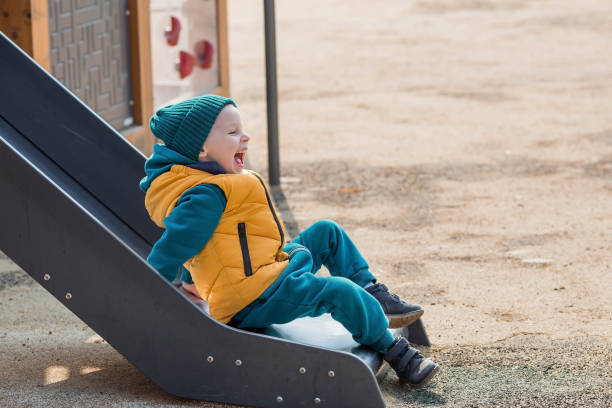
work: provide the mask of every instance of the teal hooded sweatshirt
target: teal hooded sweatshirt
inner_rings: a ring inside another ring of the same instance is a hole
[[[186,191],[179,199],[171,214],[164,219],[165,230],[162,236],[154,245],[147,261],[169,281],[173,281],[181,271],[181,280],[193,284],[190,273],[182,266],[185,262],[199,253],[210,239],[220,220],[227,202],[226,198],[222,190],[215,185],[207,184],[202,184]],[[197,162],[161,144],[155,144],[153,154],[145,163],[145,171],[146,175],[140,182],[140,189],[146,193],[155,178],[166,172],[174,165],[182,165],[200,169],[212,174],[226,173],[216,162]]]

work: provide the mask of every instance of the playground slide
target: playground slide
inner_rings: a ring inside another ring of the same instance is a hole
[[[143,205],[143,195],[137,186],[142,174],[145,157],[0,32],[0,226],[0,249],[141,371],[167,392],[182,397],[262,407],[319,405],[330,407],[385,407],[374,373],[381,364],[380,357],[372,351],[353,342],[348,333],[328,318],[302,319],[290,324],[274,326],[262,333],[241,331],[218,323],[193,304],[146,263],[146,256],[161,232],[149,219]],[[428,344],[420,320],[411,333],[417,343]]]

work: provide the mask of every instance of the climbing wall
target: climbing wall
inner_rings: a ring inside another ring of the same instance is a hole
[[[195,95],[213,92],[220,87],[217,28],[217,17],[216,2],[212,0],[151,0],[151,17],[150,21],[151,31],[151,44],[154,96],[154,109],[158,108]]]
[[[127,0],[49,0],[48,5],[50,40],[51,73],[78,97],[117,130],[124,130],[133,124],[130,75],[128,18],[127,11]]]

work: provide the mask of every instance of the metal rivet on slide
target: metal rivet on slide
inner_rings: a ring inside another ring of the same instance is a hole
[[[236,366],[240,366],[242,365],[242,361],[240,360],[236,360],[235,363]]]
[[[299,368],[299,373],[301,374],[305,374],[306,372],[306,368],[302,367]]]
[[[206,360],[210,363],[212,363],[214,360],[213,356],[208,356]]]
[[[314,397],[314,402],[315,404],[319,404],[321,401],[321,399],[317,397],[315,399]]]
[[[69,291],[68,293],[66,293],[65,297],[68,301],[69,300],[72,298],[72,295]]]
[[[283,400],[282,396],[278,396],[277,395],[276,400],[278,403],[282,403],[283,401]]]
[[[51,276],[49,274],[45,274],[43,277],[44,280],[47,281],[51,279]]]
[[[329,370],[331,371],[328,372],[328,376],[332,378],[336,375],[335,374],[334,371]]]

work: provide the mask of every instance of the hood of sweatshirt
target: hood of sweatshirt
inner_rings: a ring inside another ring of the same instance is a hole
[[[146,176],[140,181],[139,186],[142,191],[146,193],[154,179],[166,172],[175,164],[188,166],[197,163],[199,163],[161,144],[155,144],[153,148],[154,152],[145,162],[145,172]]]
[[[162,145],[155,145],[153,155],[146,161],[145,166],[146,177],[141,180],[140,187],[146,194],[145,199],[145,206],[151,218],[158,226],[163,227],[163,221],[186,190],[184,179],[189,174],[193,175],[193,171],[188,168],[205,172],[214,175],[228,173],[215,161],[201,162],[194,161]],[[171,171],[174,175],[160,179],[159,183],[154,183],[157,178]],[[176,169],[171,168],[178,164]]]

